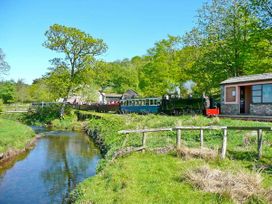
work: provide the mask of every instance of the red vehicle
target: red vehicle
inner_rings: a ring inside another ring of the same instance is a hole
[[[206,96],[203,96],[204,100],[205,100],[204,105],[205,109],[203,111],[203,115],[207,116],[208,117],[214,117],[219,115],[220,113],[220,108],[219,108],[217,103],[215,102],[213,98],[210,98]]]
[[[213,108],[207,108],[204,110],[203,111],[203,115],[207,116],[208,117],[214,117],[219,115],[220,111],[221,110],[217,107]]]

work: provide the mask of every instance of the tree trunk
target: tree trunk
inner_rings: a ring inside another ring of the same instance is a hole
[[[69,96],[70,95],[71,87],[72,86],[69,86],[67,92],[66,97],[64,97],[63,103],[61,107],[60,114],[60,119],[63,119],[65,111],[65,107]]]
[[[67,97],[65,97],[63,101],[63,103],[61,107],[60,114],[60,118],[63,119],[65,111],[65,107],[67,102]]]

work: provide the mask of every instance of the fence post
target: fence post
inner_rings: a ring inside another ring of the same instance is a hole
[[[177,129],[177,133],[176,142],[176,148],[179,149],[181,145],[181,129]]]
[[[262,145],[263,141],[262,134],[263,136],[262,132],[262,129],[258,129],[257,134],[258,138],[257,139],[258,148],[257,146],[258,154],[258,159],[261,159],[262,155]]]
[[[200,129],[200,147],[203,148],[203,143],[204,137],[203,139],[204,135],[204,130],[202,129]]]
[[[146,134],[147,133],[143,132],[142,140],[142,144],[143,148],[146,148]]]
[[[223,131],[223,138],[222,149],[221,158],[224,159],[225,159],[227,146],[227,128],[224,128]]]

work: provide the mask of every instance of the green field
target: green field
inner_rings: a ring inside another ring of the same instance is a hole
[[[10,149],[17,150],[23,149],[25,146],[35,135],[34,131],[29,127],[18,122],[6,119],[0,118],[0,153],[3,153]]]
[[[272,186],[272,168],[271,164],[272,152],[271,146],[272,142],[272,134],[268,132],[264,135],[263,156],[261,160],[256,159],[257,153],[256,136],[254,132],[248,131],[229,131],[228,136],[227,159],[222,161],[218,158],[214,159],[202,159],[196,158],[186,159],[178,157],[175,151],[165,154],[159,154],[148,151],[136,153],[116,159],[112,163],[110,160],[115,151],[122,147],[125,136],[117,133],[119,130],[128,129],[166,127],[173,127],[176,125],[192,125],[196,126],[217,125],[240,126],[271,126],[271,123],[241,121],[228,119],[208,118],[200,116],[182,116],[178,117],[151,115],[143,116],[131,114],[132,115],[121,115],[101,114],[93,113],[103,118],[92,118],[89,122],[89,128],[97,130],[107,147],[108,151],[104,159],[100,163],[97,176],[86,180],[80,184],[72,194],[72,199],[78,203],[86,203],[90,202],[97,203],[232,203],[234,202],[227,193],[214,193],[206,192],[194,186],[188,181],[183,179],[186,173],[204,165],[207,165],[214,169],[220,169],[226,171],[247,173],[255,175],[261,168],[261,173],[262,181],[261,185],[267,192]],[[162,133],[149,133],[147,137],[147,145],[148,149],[175,145],[176,132],[164,132]],[[214,150],[220,150],[222,141],[222,131],[204,131],[204,146]],[[199,148],[199,131],[184,131],[182,134],[182,144],[191,148]],[[141,134],[130,134],[124,147],[129,146],[141,146]],[[258,194],[246,200],[247,202],[260,203],[268,203],[268,199],[262,194]]]

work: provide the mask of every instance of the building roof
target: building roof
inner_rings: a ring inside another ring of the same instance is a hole
[[[111,93],[109,94],[105,94],[106,98],[108,97],[109,98],[121,98],[122,96],[122,94],[119,94]]]
[[[128,89],[126,92],[125,91],[123,95],[126,94],[134,94],[138,95],[138,93],[132,89]]]
[[[127,91],[123,93],[122,98],[123,99],[129,99],[138,97],[138,93],[135,91],[131,89],[127,90]]]
[[[246,82],[261,81],[272,80],[272,73],[264,73],[262,74],[250,75],[238,77],[233,77],[228,79],[221,82],[220,84],[233,84]]]

